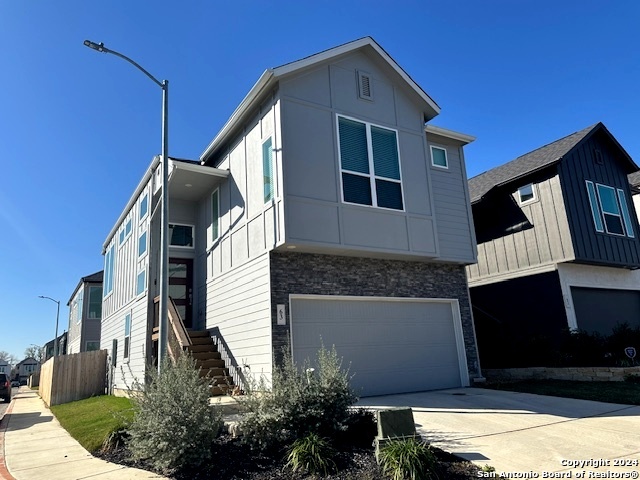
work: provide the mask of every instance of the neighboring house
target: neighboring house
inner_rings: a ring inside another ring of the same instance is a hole
[[[0,373],[4,373],[8,375],[10,375],[11,370],[11,365],[6,361],[2,359],[0,359]]]
[[[639,216],[640,221],[640,171],[628,174],[628,180],[631,187],[633,200],[636,212]]]
[[[67,304],[69,308],[69,325],[67,333],[67,353],[70,354],[88,351],[98,350],[100,346],[100,335],[102,312],[102,293],[103,271],[99,271],[91,275],[81,278]]]
[[[278,362],[286,349],[298,363],[314,356],[321,345],[334,346],[353,376],[353,385],[363,396],[465,386],[480,373],[464,266],[477,261],[463,150],[474,137],[427,125],[441,109],[375,41],[367,37],[273,69],[266,70],[201,156],[200,163],[174,159],[170,162],[169,199],[170,246],[169,289],[187,327],[210,332],[237,383],[247,376],[271,378],[273,362]],[[101,348],[107,348],[124,374],[114,376],[116,390],[133,378],[144,378],[145,363],[152,359],[156,346],[150,339],[154,320],[154,297],[158,295],[160,169],[155,158],[104,243],[105,267]]]
[[[17,374],[19,382],[27,382],[28,378],[32,373],[39,372],[40,368],[40,364],[35,358],[31,357],[27,357],[16,365]]]
[[[610,334],[615,325],[626,321],[632,328],[640,325],[640,230],[627,176],[639,168],[601,122],[524,155],[468,180],[478,245],[478,263],[467,268],[479,344],[484,367],[509,364],[516,360],[506,352],[516,350],[519,357],[532,342],[543,348],[563,330],[569,329]]]
[[[67,332],[63,332],[62,334],[58,336],[58,355],[63,355],[67,354]],[[54,348],[55,350],[54,340],[51,340],[44,345],[44,354],[43,363],[54,356]]]

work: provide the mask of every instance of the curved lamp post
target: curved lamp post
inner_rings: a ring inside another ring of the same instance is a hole
[[[39,298],[43,299],[47,299],[57,304],[57,308],[56,323],[55,329],[54,350],[53,355],[54,357],[58,355],[58,327],[59,317],[60,301],[54,299],[50,297],[40,295]]]
[[[162,89],[162,168],[161,223],[160,280],[160,306],[158,365],[158,372],[160,372],[162,363],[167,351],[167,327],[168,305],[168,189],[168,91],[169,83],[166,79],[161,82],[137,63],[128,57],[118,52],[106,48],[103,43],[96,43],[85,39],[84,45],[99,52],[111,54],[121,58],[136,67]]]

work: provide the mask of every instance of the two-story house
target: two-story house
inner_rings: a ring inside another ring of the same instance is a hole
[[[11,366],[6,360],[2,359],[0,359],[0,373],[4,373],[8,376],[10,375],[12,367]]]
[[[480,372],[465,270],[476,258],[463,148],[473,137],[430,125],[441,109],[373,39],[366,37],[276,68],[266,70],[202,154],[199,163],[172,159],[168,191],[170,235],[169,290],[187,328],[205,330],[212,336],[236,383],[246,375],[271,377],[273,365],[286,349],[298,363],[314,356],[321,345],[334,346],[353,376],[353,386],[363,395],[407,392],[468,385]],[[144,364],[153,356],[154,346],[150,340],[158,285],[160,215],[156,211],[160,190],[158,162],[155,158],[104,243],[105,267],[101,347],[109,349],[125,375],[125,380],[113,379],[117,390],[128,377],[144,378]]]
[[[27,381],[30,375],[34,373],[39,372],[40,368],[40,363],[34,357],[28,357],[16,364],[17,378],[22,384],[26,384]]]
[[[531,342],[547,345],[564,329],[610,334],[616,324],[627,322],[632,328],[640,325],[640,230],[627,176],[639,168],[602,123],[598,123],[526,154],[469,180],[469,184],[478,248],[478,263],[467,268],[478,338],[484,367],[505,366],[515,359],[506,353],[524,351]]]
[[[103,270],[81,278],[67,304],[69,308],[69,324],[67,332],[67,353],[71,354],[88,351],[98,350],[100,346],[100,336],[102,312],[102,295]]]

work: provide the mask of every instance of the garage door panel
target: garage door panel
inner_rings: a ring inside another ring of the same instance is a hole
[[[294,359],[300,364],[306,357],[314,362],[321,343],[327,348],[335,347],[339,356],[343,358],[343,367],[348,367],[353,376],[352,385],[363,395],[376,395],[461,386],[460,368],[453,317],[452,304],[447,302],[355,300],[333,299],[326,297],[309,299],[291,299],[291,322]]]

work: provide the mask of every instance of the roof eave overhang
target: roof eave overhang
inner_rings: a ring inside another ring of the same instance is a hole
[[[459,132],[432,125],[425,125],[425,133],[436,135],[458,141],[465,145],[466,145],[476,140],[476,137]]]

